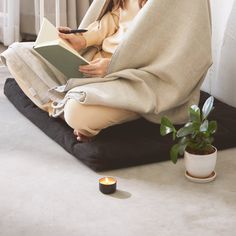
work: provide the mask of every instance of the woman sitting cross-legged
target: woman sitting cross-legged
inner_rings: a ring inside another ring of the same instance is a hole
[[[111,58],[117,47],[124,37],[133,20],[139,11],[148,0],[117,0],[113,1],[110,1],[110,5],[107,12],[100,21],[97,21],[89,25],[87,33],[80,34],[64,34],[71,29],[67,27],[59,27],[59,36],[69,42],[72,46],[72,47],[78,51],[87,47],[96,45],[101,46],[101,50],[97,52],[93,59],[89,65],[80,66],[79,70],[87,77],[103,77],[106,75],[108,66],[110,62]],[[84,105],[73,99],[69,99],[66,104],[64,110],[64,119],[73,129],[78,141],[87,141],[91,137],[95,136],[103,129],[112,125],[124,122],[138,118],[138,114],[127,110],[112,108],[112,107]]]
[[[65,40],[86,59],[90,61],[89,65],[80,66],[78,70],[84,74],[85,78],[67,78],[41,58],[32,48],[32,44],[18,43],[13,44],[2,54],[10,71],[23,91],[35,104],[54,118],[61,117],[73,129],[78,141],[88,141],[102,130],[108,127],[136,119],[141,117],[151,122],[159,124],[162,116],[166,116],[175,124],[181,124],[186,122],[188,118],[188,108],[193,104],[198,104],[200,96],[200,89],[208,70],[212,63],[211,40],[211,20],[209,0],[150,0],[94,0],[80,26],[89,30],[85,33],[77,34],[67,34],[70,28],[64,27],[58,27],[58,35]]]

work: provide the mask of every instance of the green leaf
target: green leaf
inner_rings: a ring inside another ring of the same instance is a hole
[[[188,143],[190,139],[188,138],[190,137],[182,137],[179,142],[179,145],[182,145]]]
[[[172,136],[173,142],[176,138],[176,130],[174,130]]]
[[[187,145],[188,145],[186,142],[185,144],[179,145],[179,154],[182,156],[183,155]]]
[[[200,122],[201,120],[200,108],[196,105],[192,105],[189,109],[189,113],[190,119],[191,121],[195,121]]]
[[[204,140],[205,141],[205,145],[208,145],[213,143],[214,139],[213,137],[209,137]]]
[[[197,132],[198,132],[201,124],[202,123],[195,121],[191,122],[186,123],[184,127],[187,127],[192,126],[194,131]]]
[[[178,156],[179,150],[179,146],[180,145],[176,144],[173,146],[172,147],[170,151],[170,154],[172,162],[175,164],[177,163]]]
[[[209,125],[208,120],[206,120],[201,124],[200,129],[201,132],[206,132],[208,129],[208,123]]]
[[[182,155],[183,155],[186,148],[186,147],[189,143],[190,138],[188,137],[184,137],[180,139],[179,144],[179,154]]]
[[[209,123],[208,130],[209,134],[214,134],[216,132],[217,128],[217,122],[215,121],[210,121]]]
[[[171,122],[167,117],[162,117],[161,121],[160,132],[162,136],[166,135],[176,130],[175,129],[175,128]]]
[[[188,122],[183,126],[186,127],[193,125],[193,122]]]
[[[182,137],[179,142],[178,144],[179,146],[179,154],[182,155],[183,155],[187,145],[189,144],[190,138],[188,137]]]
[[[178,130],[177,135],[178,138],[186,136],[193,133],[194,129],[195,131],[193,124],[190,125],[186,127],[184,127]]]
[[[213,109],[214,97],[212,96],[210,96],[205,102],[202,109],[202,118],[203,120],[206,119],[212,110]]]

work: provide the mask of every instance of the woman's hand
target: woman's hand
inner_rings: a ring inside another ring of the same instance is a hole
[[[104,77],[107,73],[108,66],[111,60],[112,59],[106,58],[98,58],[98,59],[91,61],[89,65],[84,65],[79,67],[79,71],[83,73],[87,77]]]
[[[77,51],[79,51],[84,48],[86,47],[86,41],[82,35],[78,34],[66,34],[62,32],[67,32],[71,30],[71,28],[67,27],[60,27],[58,28],[59,34],[57,35],[62,38],[69,42],[73,48]]]

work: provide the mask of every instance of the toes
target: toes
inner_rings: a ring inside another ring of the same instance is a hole
[[[83,142],[82,138],[79,136],[76,138],[78,142]]]
[[[76,137],[77,141],[82,143],[83,142],[90,142],[91,140],[91,138],[79,133],[79,131],[78,130],[74,130],[73,133],[75,136],[78,136]]]
[[[82,143],[85,142],[90,142],[91,140],[91,138],[78,133],[78,135],[76,139],[77,139],[77,141]]]
[[[73,132],[74,135],[78,136],[78,132],[79,131],[75,130]]]

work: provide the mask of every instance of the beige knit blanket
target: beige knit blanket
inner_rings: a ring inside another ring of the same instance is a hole
[[[46,79],[56,81],[56,86],[48,86],[47,96],[54,97],[54,117],[59,116],[63,111],[64,105],[67,99],[73,98],[84,104],[103,105],[131,110],[138,113],[146,119],[156,123],[160,123],[160,118],[164,115],[168,116],[174,123],[182,123],[186,121],[187,117],[187,108],[192,104],[199,104],[200,87],[208,70],[212,63],[211,50],[211,29],[210,8],[208,0],[149,0],[136,17],[124,40],[119,46],[113,56],[108,69],[108,75],[103,78],[88,78],[84,79],[72,78],[64,84],[62,78],[58,81],[58,74],[50,69],[50,75]],[[80,27],[85,27],[92,22],[102,16],[102,14],[109,1],[103,0],[95,0],[88,11]],[[12,50],[4,55],[6,63],[11,60],[12,55],[15,55],[20,45],[8,49]],[[95,52],[94,48],[90,48],[82,53],[89,59]],[[46,63],[37,58],[38,63]],[[32,51],[32,57],[37,57]],[[37,72],[39,79],[41,75]],[[37,92],[37,85],[35,85],[35,89]],[[44,64],[44,74],[46,65]],[[63,94],[64,99],[61,99]]]

